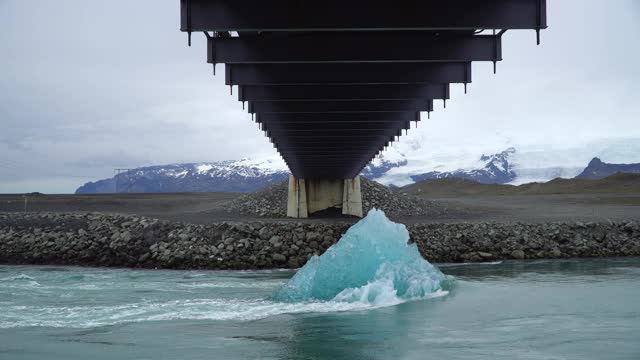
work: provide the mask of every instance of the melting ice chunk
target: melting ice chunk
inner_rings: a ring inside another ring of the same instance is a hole
[[[446,282],[446,276],[435,267],[421,257],[416,244],[408,244],[409,234],[404,225],[391,222],[382,211],[373,209],[368,215],[350,228],[337,243],[332,246],[321,256],[314,256],[289,281],[276,291],[273,297],[275,301],[296,302],[314,300],[328,300],[348,302],[360,302],[376,305],[398,303],[412,299],[444,294],[443,286]]]

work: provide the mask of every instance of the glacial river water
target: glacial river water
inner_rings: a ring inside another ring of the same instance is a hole
[[[40,266],[0,266],[0,359],[245,359],[585,359],[640,359],[640,258],[615,259],[512,262],[468,265],[439,265],[440,270],[455,280],[448,293],[422,299],[390,304],[371,304],[360,302],[310,301],[298,303],[286,303],[269,300],[274,292],[293,275],[292,271],[237,272],[135,270]]]

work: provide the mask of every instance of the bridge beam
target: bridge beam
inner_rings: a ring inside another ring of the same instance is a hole
[[[446,83],[442,84],[404,84],[400,85],[394,84],[372,85],[259,85],[244,85],[238,87],[238,100],[255,102],[264,101],[332,101],[355,100],[361,101],[370,100],[397,100],[420,99],[450,99],[450,86]]]
[[[404,30],[464,30],[487,29],[546,29],[546,0],[495,0],[487,1],[465,0],[429,1],[407,1],[403,0],[392,3],[380,0],[353,0],[349,1],[337,0],[311,1],[285,0],[181,0],[181,30],[186,32],[205,31],[321,31]]]
[[[299,85],[310,84],[319,85],[342,84],[386,84],[471,83],[471,62],[465,62],[425,63],[411,62],[405,63],[317,63],[303,64],[299,63],[289,64],[270,63],[266,64],[225,64],[225,85]]]
[[[254,36],[230,37],[222,38],[208,37],[208,62],[213,64],[220,63],[230,64],[247,63],[313,63],[328,62],[332,63],[351,62],[443,62],[502,61],[501,35],[471,35],[443,34],[431,32],[401,32],[397,32],[295,33],[270,33]]]
[[[391,112],[422,111],[433,111],[433,101],[429,99],[414,99],[410,100],[368,100],[362,101],[358,100],[354,101],[305,101],[249,102],[248,113],[333,113],[337,112],[341,113],[348,112]]]
[[[409,127],[409,123],[402,121],[393,121],[391,120],[387,122],[380,122],[368,123],[364,122],[342,123],[335,122],[331,123],[289,123],[271,122],[263,125],[263,129],[271,133],[279,131],[302,132],[327,131],[331,133],[336,132],[353,130],[358,131],[392,129],[404,129]]]
[[[310,113],[306,114],[294,113],[258,113],[255,118],[257,122],[271,123],[280,121],[284,122],[311,123],[330,121],[339,121],[345,123],[364,122],[368,123],[373,122],[404,121],[420,121],[420,113],[415,111],[407,111],[405,112],[368,112],[346,113]]]

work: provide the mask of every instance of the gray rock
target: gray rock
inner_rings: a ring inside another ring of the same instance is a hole
[[[273,244],[280,243],[281,241],[281,237],[277,235],[272,236],[269,240],[269,243]]]
[[[145,262],[150,258],[151,254],[147,253],[145,253],[138,258],[138,262],[140,263],[144,263]]]
[[[300,267],[300,263],[299,263],[297,258],[290,258],[288,262],[289,269],[290,268],[295,269]]]
[[[129,231],[125,231],[120,235],[120,239],[125,242],[127,242],[131,241],[132,237],[131,233]]]
[[[283,255],[278,253],[274,253],[272,256],[272,258],[274,261],[281,262],[285,262],[287,260],[286,256]]]
[[[267,240],[271,238],[272,234],[272,233],[269,228],[269,227],[264,226],[266,227],[261,228],[259,232],[259,235],[262,240]]]
[[[482,261],[482,257],[476,252],[469,252],[471,253],[466,253],[461,256],[462,259],[467,262],[477,262]]]

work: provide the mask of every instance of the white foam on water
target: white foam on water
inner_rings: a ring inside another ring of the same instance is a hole
[[[275,288],[282,285],[282,281],[274,282],[270,282],[266,280],[265,281],[259,282],[246,283],[240,282],[214,282],[192,283],[182,283],[178,285],[186,288],[196,288],[194,289],[203,288],[255,288],[264,289]]]
[[[21,281],[25,280],[30,281],[35,281],[35,279],[25,274],[20,274],[18,275],[12,276],[4,278],[0,278],[0,281]]]
[[[8,306],[3,308],[3,312],[0,316],[0,328],[41,327],[85,328],[151,321],[190,320],[202,320],[223,321],[227,320],[244,321],[256,320],[278,315],[310,313],[326,313],[369,310],[400,303],[395,299],[374,304],[364,301],[347,302],[343,301],[310,301],[295,303],[286,303],[260,299],[249,300],[233,299],[192,299],[161,302],[147,302],[108,306],[75,306],[69,307],[35,306]],[[428,298],[438,297],[447,295],[446,290],[429,294]]]

